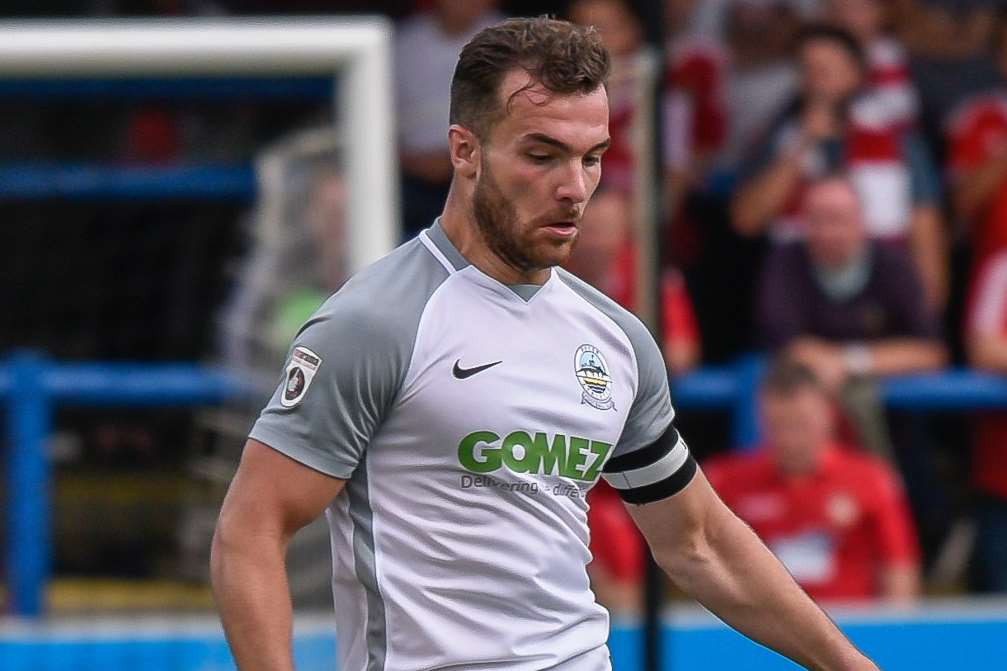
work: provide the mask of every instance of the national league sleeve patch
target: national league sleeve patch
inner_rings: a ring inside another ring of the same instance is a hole
[[[304,346],[296,346],[293,351],[285,371],[283,388],[280,401],[283,407],[290,408],[295,406],[302,400],[322,362],[321,357]]]

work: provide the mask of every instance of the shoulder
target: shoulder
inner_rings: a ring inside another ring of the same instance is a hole
[[[331,296],[301,328],[297,339],[314,341],[327,348],[344,347],[353,341],[376,349],[382,345],[411,344],[421,316],[431,296],[450,275],[417,238],[408,242],[357,273],[335,294]]]
[[[654,342],[653,338],[648,329],[637,316],[591,285],[568,271],[557,266],[556,270],[560,279],[565,285],[589,304],[614,322],[627,336],[638,355],[642,349],[649,348]]]
[[[946,132],[953,137],[966,133],[977,125],[985,118],[1007,118],[1007,95],[999,91],[987,91],[969,97],[955,106],[947,118],[945,125]]]

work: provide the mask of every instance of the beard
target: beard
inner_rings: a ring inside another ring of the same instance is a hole
[[[570,254],[572,243],[556,245],[546,242],[534,242],[530,234],[534,229],[526,230],[519,220],[515,207],[505,195],[493,177],[487,163],[484,167],[474,190],[472,215],[480,232],[490,251],[510,266],[523,273],[543,270],[562,263]]]

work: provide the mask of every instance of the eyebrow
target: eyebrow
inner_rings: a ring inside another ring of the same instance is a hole
[[[567,144],[557,139],[542,133],[534,132],[526,135],[524,140],[530,140],[555,147],[567,153],[575,153],[575,151]],[[586,153],[595,152],[607,148],[611,143],[611,137],[606,139],[590,148]]]

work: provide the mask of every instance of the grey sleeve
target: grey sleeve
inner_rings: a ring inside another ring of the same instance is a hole
[[[335,295],[331,297],[301,329],[290,348],[280,384],[250,432],[251,437],[322,473],[346,480],[353,473],[394,402],[406,374],[414,346],[417,328],[428,299],[448,274],[418,240],[413,240],[356,275]]]
[[[633,319],[638,328],[627,331],[637,356],[639,381],[636,396],[621,437],[610,458],[603,468],[603,476],[626,503],[640,505],[661,500],[674,495],[686,487],[699,469],[685,442],[678,433],[673,423],[674,416],[664,360],[655,341],[639,321]]]
[[[287,358],[280,384],[250,432],[251,437],[322,473],[344,479],[351,476],[398,390],[405,366],[396,338],[386,327],[364,311],[341,305],[338,294],[307,322],[295,339]]]
[[[637,321],[634,334],[627,329],[636,354],[639,379],[637,391],[621,437],[613,453],[614,458],[649,446],[664,434],[671,424],[675,414],[671,402],[667,370],[663,356],[653,337],[641,323]]]

